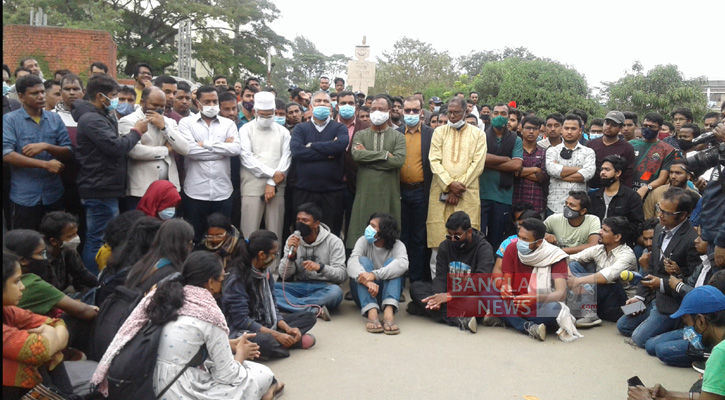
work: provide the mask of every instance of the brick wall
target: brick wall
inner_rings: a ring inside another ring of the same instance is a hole
[[[73,72],[87,78],[90,74],[89,67],[92,62],[100,61],[109,66],[109,74],[116,78],[117,46],[108,32],[104,31],[72,29],[53,27],[41,27],[25,25],[3,25],[3,62],[9,65],[12,72],[17,67],[21,58],[32,56],[39,57],[44,60],[39,60],[45,79],[52,78],[53,71],[60,69],[69,69]]]

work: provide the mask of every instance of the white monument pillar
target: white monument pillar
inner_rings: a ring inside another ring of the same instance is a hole
[[[366,37],[363,37],[363,44],[355,47],[355,55],[358,59],[348,62],[348,84],[351,85],[353,91],[360,91],[367,94],[369,88],[375,86],[375,72],[376,64],[373,62],[365,60],[370,56],[370,47],[366,45]]]

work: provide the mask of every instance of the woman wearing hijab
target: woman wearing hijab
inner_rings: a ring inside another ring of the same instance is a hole
[[[163,180],[157,180],[151,184],[144,195],[138,203],[137,210],[143,211],[146,215],[163,220],[167,220],[173,218],[176,214],[176,207],[181,203],[181,197],[174,184],[169,181]]]

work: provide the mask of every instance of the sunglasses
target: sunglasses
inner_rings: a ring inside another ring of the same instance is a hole
[[[461,235],[452,235],[446,234],[445,236],[447,240],[451,240],[460,241],[461,239]]]

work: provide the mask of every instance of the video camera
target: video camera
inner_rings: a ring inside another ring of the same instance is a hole
[[[695,176],[699,176],[709,169],[719,166],[725,166],[725,143],[719,143],[705,150],[690,154],[685,160],[688,166],[688,168]],[[702,140],[697,144],[706,143],[712,143],[712,140],[716,140],[713,134],[712,139]]]

